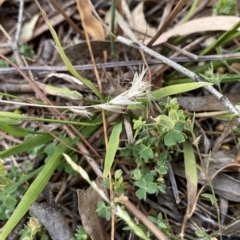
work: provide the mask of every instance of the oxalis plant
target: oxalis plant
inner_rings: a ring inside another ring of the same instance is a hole
[[[179,144],[184,143],[187,137],[185,132],[190,131],[192,125],[191,120],[187,118],[179,107],[176,98],[172,99],[168,98],[165,103],[160,103],[159,106],[162,112],[158,117],[150,117],[149,123],[141,117],[132,120],[133,128],[135,131],[132,144],[128,144],[123,148],[119,148],[120,157],[136,166],[131,173],[131,177],[136,187],[136,196],[141,200],[146,200],[148,194],[157,194],[159,191],[165,193],[166,186],[164,182],[164,177],[168,172],[168,164],[171,160],[173,154],[180,151],[181,147]],[[134,230],[135,233],[143,239],[149,239],[151,233],[147,230],[145,226],[130,218],[127,212],[119,205],[124,193],[129,186],[128,182],[124,181],[122,169],[116,170],[112,180],[112,184],[116,198],[112,203],[103,192],[96,186],[95,182],[91,181],[86,173],[81,167],[76,165],[68,156],[64,154],[65,159],[71,164],[72,168],[80,173],[84,179],[88,181],[91,186],[102,196],[103,200],[98,203],[97,211],[99,215],[109,221],[111,217],[111,211],[114,209],[116,216],[125,221],[128,225],[123,230]],[[149,219],[163,232],[168,235],[169,231],[167,225],[163,219],[162,214],[160,213],[155,217],[149,215]],[[106,182],[106,186],[111,187],[107,177]]]
[[[188,131],[193,131],[191,122],[180,109],[176,100],[168,98],[167,102],[158,104],[159,114],[147,118],[144,113],[141,117],[131,116],[134,133],[133,141],[119,149],[120,136],[122,129],[122,122],[119,118],[117,123],[113,123],[113,128],[107,148],[103,174],[96,166],[91,165],[97,176],[103,176],[106,180],[110,176],[114,159],[116,154],[120,155],[124,161],[132,163],[130,175],[137,197],[141,200],[145,200],[150,195],[165,191],[164,175],[167,175],[170,159],[182,150],[182,143],[185,147],[185,154],[188,146],[186,142]],[[0,211],[1,220],[9,219],[0,235],[0,239],[5,239],[23,216],[28,210],[30,206],[38,197],[56,169],[60,169],[72,175],[71,169],[62,162],[63,155],[75,171],[79,173],[103,199],[98,205],[97,211],[99,215],[109,220],[114,212],[118,220],[121,219],[129,226],[125,228],[133,230],[138,237],[149,240],[150,234],[146,229],[146,224],[142,225],[130,217],[124,207],[124,194],[129,186],[124,177],[121,169],[117,169],[113,175],[112,186],[108,185],[114,190],[115,200],[110,200],[97,186],[94,181],[91,181],[87,173],[72,160],[78,160],[69,147],[76,147],[76,142],[80,142],[78,138],[72,140],[67,136],[60,137],[61,144],[53,142],[53,136],[46,132],[32,137],[35,142],[31,141],[31,148],[43,146],[41,150],[48,155],[44,166],[18,180],[16,176],[20,175],[17,171],[13,173],[14,178],[10,177],[5,171],[0,171],[0,175],[3,176],[1,197],[2,207]],[[76,84],[84,84],[101,100],[101,104],[92,104],[88,106],[58,106],[57,109],[68,109],[79,115],[94,118],[93,112],[102,111],[123,113],[128,106],[135,105],[142,105],[141,98],[149,99],[148,105],[152,101],[205,86],[211,93],[216,93],[215,89],[209,89],[210,84],[202,82],[204,79],[186,70],[182,72],[193,79],[200,82],[165,87],[151,92],[147,83],[141,80],[145,72],[135,76],[129,89],[118,96],[106,98],[95,86],[91,81],[80,76],[65,54],[56,33],[48,20],[46,15],[39,6],[45,20],[48,25],[60,54],[70,73],[78,79]],[[21,114],[1,112],[1,117],[5,119],[6,125],[0,124],[0,128],[10,133],[17,132],[18,136],[25,137],[27,133],[24,129],[9,125],[9,119],[40,121],[39,119],[26,117]],[[65,88],[49,87],[45,89],[46,94],[59,96],[77,100],[82,100],[82,94]],[[30,150],[30,142],[26,141],[14,148],[1,152],[0,157],[4,158]],[[17,208],[14,210],[17,203],[15,193],[18,186],[39,174],[26,191]],[[168,235],[170,231],[164,221],[162,214],[158,214],[148,217],[161,231]],[[88,237],[82,228],[78,228],[76,239],[87,239]],[[127,41],[131,46],[146,51],[146,47],[137,42]],[[207,238],[206,233],[200,229],[196,234],[202,240]],[[234,0],[218,1],[228,6]],[[40,104],[41,108],[47,107],[49,109],[57,107]],[[166,59],[162,61],[173,67],[173,63]],[[234,115],[238,113],[233,107],[228,107]],[[22,234],[26,233],[32,235],[32,230],[25,229]],[[53,119],[40,119],[44,122],[54,122]],[[47,102],[44,95],[39,94],[43,102]],[[73,124],[78,124],[82,120],[67,122]],[[218,94],[217,99],[221,100],[227,99]],[[86,123],[84,122],[81,130],[85,130]],[[14,211],[10,218],[9,210]],[[57,123],[67,124],[61,120]],[[8,188],[9,183],[14,183]],[[117,37],[119,41],[124,39]],[[167,239],[165,237],[156,239]]]
[[[169,99],[167,103],[163,103],[158,106],[162,108],[160,116],[150,118],[148,123],[145,119],[135,117],[133,122],[135,130],[134,142],[130,146],[140,148],[141,158],[136,158],[135,163],[137,167],[133,169],[132,178],[136,187],[138,187],[140,191],[137,196],[144,200],[147,193],[156,193],[159,191],[164,191],[164,186],[163,175],[168,172],[166,167],[168,162],[171,158],[172,151],[178,149],[178,144],[185,140],[184,128],[187,129],[187,122],[184,117],[182,111],[178,109],[178,103]],[[49,142],[53,141],[53,136],[47,133],[34,132],[38,135],[32,139],[27,140],[17,146],[0,153],[0,157],[4,158],[27,151],[45,144],[44,151],[49,157],[43,167],[32,172],[9,188],[3,190],[4,195],[12,193],[19,186],[37,174],[38,175],[28,188],[26,192],[15,210],[16,200],[11,204],[14,211],[0,234],[0,238],[5,239],[12,230],[29,209],[31,205],[41,193],[54,172],[59,167],[64,152],[73,159],[73,153],[69,146],[75,147],[79,138],[71,139],[67,137],[57,145],[51,144],[47,147],[46,146]],[[194,83],[180,84],[176,86],[170,86],[151,92],[148,82],[143,81],[144,72],[136,74],[129,89],[117,96],[100,104],[88,106],[58,106],[58,108],[66,108],[78,114],[92,118],[92,110],[123,113],[127,107],[136,108],[140,108],[144,105],[145,107],[154,100],[189,91],[205,86],[210,85],[209,83]],[[103,173],[98,166],[93,165],[94,161],[89,161],[89,163],[97,175],[106,178],[109,176],[117,151],[122,155],[124,151],[129,151],[128,146],[124,149],[119,149],[120,135],[122,131],[122,120],[118,119],[117,123],[113,123],[113,127],[106,153]],[[90,81],[82,78],[78,74],[74,69],[64,52],[53,28],[49,26],[58,47],[61,55],[72,74],[76,76],[98,96],[105,100],[95,87],[92,86]],[[105,199],[106,207],[112,209],[118,209],[116,215],[124,220],[137,235],[145,233],[141,230],[135,230],[135,226],[126,212],[122,212],[121,207],[117,208],[112,202]],[[8,119],[20,121],[27,120],[31,121],[33,118],[25,116],[19,113],[4,112],[0,112],[0,117]],[[25,137],[29,134],[26,130],[12,126],[6,124],[0,124],[0,128],[11,133],[17,133],[17,136]],[[123,192],[126,187],[126,183],[121,179],[121,174],[118,178],[114,179],[114,185],[118,184],[117,188]],[[83,124],[83,130],[87,130],[88,125],[95,126],[96,123],[91,124],[83,122],[87,119],[83,117],[84,120],[76,122],[71,121],[72,124]],[[55,119],[33,119],[37,121],[52,122],[56,122]],[[129,160],[134,158],[132,149],[128,154]],[[148,162],[154,162],[153,167],[148,167]],[[51,106],[41,105],[37,105],[43,107],[47,107],[51,110]],[[66,122],[58,120],[58,123],[66,124]],[[148,134],[144,138],[143,134]],[[144,236],[143,239],[149,239]],[[160,144],[159,148],[156,144]],[[147,158],[146,154],[150,155]]]
[[[190,122],[179,108],[176,99],[169,100],[165,103],[159,104],[160,112],[159,116],[153,116],[147,120],[143,117],[134,117],[132,122],[135,130],[134,141],[130,144],[126,145],[124,149],[119,149],[120,137],[122,130],[122,122],[119,118],[117,123],[113,123],[112,131],[106,151],[106,156],[104,160],[104,168],[103,172],[95,165],[93,160],[87,160],[97,176],[102,176],[107,179],[110,176],[116,153],[128,157],[124,160],[132,161],[136,167],[132,169],[131,177],[136,187],[136,194],[139,199],[146,199],[147,194],[156,194],[160,191],[164,192],[165,188],[164,180],[163,176],[167,173],[167,167],[172,155],[176,153],[181,149],[181,145],[186,139],[186,132],[189,128]],[[71,164],[72,168],[80,174],[91,186],[95,190],[99,193],[103,200],[104,204],[100,202],[98,206],[99,215],[108,216],[108,211],[114,212],[118,219],[122,219],[136,235],[143,239],[149,239],[146,231],[139,227],[122,206],[124,203],[124,196],[120,194],[125,192],[127,185],[122,176],[121,170],[115,172],[113,181],[114,193],[117,197],[111,202],[106,195],[96,186],[95,182],[90,180],[86,172],[72,161],[73,157],[73,151],[69,147],[75,147],[80,138],[65,137],[63,141],[57,145],[51,144],[48,148],[44,148],[44,151],[49,157],[44,166],[36,170],[17,183],[13,185],[8,189],[4,189],[4,195],[12,193],[20,185],[38,174],[25,193],[0,234],[0,239],[5,239],[12,230],[29,209],[31,205],[38,197],[48,182],[52,175],[62,162],[63,156]],[[136,105],[140,108],[146,103],[145,107],[154,100],[189,91],[211,84],[204,82],[188,83],[175,86],[168,86],[158,90],[151,92],[149,82],[143,81],[144,71],[140,74],[136,74],[129,89],[117,96],[106,100],[96,87],[89,80],[82,77],[78,74],[65,54],[57,35],[47,18],[46,14],[42,11],[43,16],[54,39],[60,55],[71,74],[88,87],[97,96],[101,99],[101,104],[86,106],[57,106],[58,109],[64,108],[84,117],[94,118],[92,112],[102,111],[123,113],[126,108]],[[48,133],[40,133],[31,140],[31,148],[38,147],[53,141],[53,136]],[[29,151],[29,144],[30,140],[26,140],[25,142],[11,149],[1,152],[0,157],[5,158],[25,151]],[[28,118],[21,114],[1,112],[1,117],[20,121],[27,120],[32,120],[57,123],[55,119],[44,119]],[[0,128],[16,134],[17,131],[18,136],[26,137],[27,133],[24,129],[13,127],[6,124],[0,124]],[[157,223],[160,229],[164,226],[162,216],[160,215],[152,221]],[[61,97],[68,95],[72,100],[75,94],[65,89],[61,94]],[[166,237],[159,231],[156,239],[166,239]],[[43,102],[48,102],[44,94],[39,94]],[[41,104],[36,106],[46,107],[51,110],[53,106]],[[47,94],[55,94],[56,89],[51,88]],[[82,123],[80,119],[84,131],[90,123]],[[57,122],[63,124],[66,129],[66,120]],[[75,122],[71,120],[71,124],[79,124],[79,121]],[[16,207],[16,203],[12,201],[12,208]],[[36,87],[33,82],[29,81],[29,83]],[[78,93],[77,99],[82,97]]]
[[[179,144],[183,143],[187,137],[183,131],[190,130],[191,124],[190,119],[186,119],[183,110],[180,110],[176,98],[172,99],[168,98],[166,103],[161,103],[162,110],[162,114],[154,118],[150,119],[151,123],[149,123],[141,117],[133,120],[135,132],[133,144],[126,144],[126,147],[120,150],[121,156],[128,161],[135,163],[137,167],[132,172],[131,177],[138,189],[135,195],[140,199],[146,200],[147,194],[156,194],[160,191],[165,192],[166,185],[165,187],[163,176],[168,173],[168,163],[172,159],[171,155],[180,149]]]

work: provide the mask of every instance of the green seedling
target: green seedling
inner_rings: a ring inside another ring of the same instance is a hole
[[[79,225],[76,230],[75,237],[70,240],[90,240],[90,237],[89,236],[83,227],[84,226]]]
[[[213,12],[214,15],[237,15],[237,1],[235,0],[218,0],[218,2],[214,5]]]
[[[219,75],[217,72],[215,75],[214,70],[212,63],[211,62],[211,66],[205,74],[206,75],[200,74],[206,81],[211,83],[217,86],[219,91],[222,92],[221,89],[221,84],[223,79],[225,75]]]
[[[41,240],[49,240],[49,238],[46,233],[42,226],[37,218],[33,217],[31,217],[28,222],[24,227],[19,233],[20,240],[32,240],[36,239],[36,237]]]

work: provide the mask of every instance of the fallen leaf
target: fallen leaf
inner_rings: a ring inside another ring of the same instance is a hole
[[[233,222],[232,222],[223,229],[222,233],[227,235],[229,234],[233,235],[240,236],[240,219],[237,220]]]
[[[239,193],[240,185],[240,181],[235,179],[232,177],[223,173],[219,173],[211,180],[211,184],[213,188],[215,193],[224,198],[231,201],[238,202],[240,201],[240,191]],[[175,174],[182,177],[186,177],[184,168],[180,166],[177,164],[171,164],[173,169],[174,173]],[[198,175],[198,183],[202,185],[206,184],[206,180],[205,175],[199,172]],[[240,168],[240,164],[230,164],[233,165],[237,168],[237,167]],[[210,189],[210,187],[208,184],[205,188]]]
[[[86,231],[93,240],[108,240],[109,236],[104,225],[105,221],[104,219],[99,217],[96,211],[98,201],[102,200],[102,199],[96,191],[91,187],[90,187],[86,190],[82,190],[78,189],[77,191],[78,199],[78,208],[82,223],[83,226]],[[95,180],[95,181],[98,187],[99,188],[104,191],[107,196],[107,191],[103,184],[103,179],[99,178]]]
[[[73,237],[73,233],[62,213],[56,207],[46,204],[42,204],[34,202],[30,208],[31,211],[39,220],[48,231],[50,236],[51,236],[51,239],[58,240],[56,239],[68,240],[72,238]]]
[[[128,3],[127,4],[126,0],[122,0],[122,4],[123,14],[125,17],[130,27],[133,27],[134,25],[133,18],[132,20],[132,15],[130,11]]]
[[[192,97],[192,96],[187,97],[183,96],[177,98],[178,102],[180,105],[180,106],[189,111],[199,112],[220,111],[226,110],[226,108],[212,95],[205,95],[207,96],[195,97],[197,96]],[[234,105],[240,102],[240,98],[239,94],[227,94],[225,95]]]
[[[149,26],[145,19],[145,17],[143,11],[143,6],[144,2],[142,2],[137,5],[137,6],[132,12],[132,17],[134,24],[134,29],[142,33],[146,33],[148,35],[152,36],[156,33],[156,29],[152,27]]]
[[[227,31],[240,21],[240,17],[230,16],[211,16],[213,17],[208,17],[200,18],[189,21],[188,22],[177,26],[164,33],[157,39],[153,45],[157,45],[165,42],[170,38],[174,36],[182,36],[194,33],[196,33],[204,31]],[[145,38],[144,44],[147,44],[150,40],[149,38]]]
[[[221,224],[224,224],[224,222],[226,218],[228,212],[229,206],[229,201],[226,199],[222,197],[219,197],[219,203],[221,204],[219,204],[221,215]]]
[[[203,157],[203,160],[205,164],[209,161],[209,157],[210,157],[209,171],[210,174],[212,174],[216,171],[230,164],[234,163],[238,164],[240,162],[235,161],[235,157],[237,156],[238,150],[237,148],[233,148],[229,150],[221,150],[214,152],[211,153],[211,156],[209,156]],[[236,167],[235,171],[239,172],[238,171],[238,169]],[[234,171],[234,167],[233,169],[232,167],[231,171]]]
[[[96,19],[92,13],[92,5],[88,0],[82,1],[84,0],[76,0],[78,9],[79,12],[82,20],[83,21],[85,22],[85,30],[93,39],[98,40],[105,40],[105,33],[102,24],[98,21],[97,17]]]
[[[137,38],[134,33],[131,29],[129,25],[120,14],[116,9],[116,16],[115,14],[116,20],[117,22],[126,35],[132,40],[135,41],[137,41]]]

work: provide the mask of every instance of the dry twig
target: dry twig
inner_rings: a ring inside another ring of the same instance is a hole
[[[197,82],[205,82],[203,78],[182,66],[173,61],[158,53],[154,51],[142,44],[141,43],[132,41],[121,36],[117,36],[117,40],[124,44],[131,46],[145,52],[146,53],[156,58],[157,59],[159,59],[164,63],[170,66],[176,70],[187,76]],[[207,90],[213,95],[227,108],[229,112],[237,115],[236,118],[239,124],[240,124],[240,120],[239,113],[237,110],[228,99],[228,98],[224,96],[213,87],[211,86],[205,86],[203,87]]]

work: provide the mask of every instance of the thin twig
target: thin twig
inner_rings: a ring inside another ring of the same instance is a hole
[[[20,55],[19,52],[19,46],[18,48],[20,36],[22,26],[22,22],[24,6],[24,0],[20,0],[19,2],[19,6],[18,17],[17,26],[15,34],[14,42],[12,44],[12,48],[14,55],[15,58],[18,63],[19,66],[24,65]]]
[[[58,12],[63,15],[64,18],[75,31],[80,34],[81,37],[84,38],[84,34],[82,30],[80,30],[80,29],[74,22],[65,12],[59,5],[55,0],[50,0],[51,3]]]
[[[152,38],[147,45],[148,46],[150,47],[161,35],[167,28],[175,17],[178,12],[180,11],[187,0],[179,0],[177,4],[173,10],[170,14],[166,21],[163,25]]]
[[[18,44],[20,36],[22,24],[22,20],[24,7],[24,1],[22,0],[19,1],[19,6],[18,19],[17,26],[15,34],[14,43],[17,44]]]
[[[170,163],[168,163],[168,167],[169,175],[172,187],[173,192],[175,199],[176,203],[178,204],[180,203],[180,199],[178,191],[178,187],[177,186],[175,177]]]
[[[187,51],[189,51],[194,47],[202,42],[206,39],[206,36],[201,36],[203,37],[200,37],[196,39],[182,48],[182,50]],[[166,65],[162,66],[160,65],[158,72],[158,75],[156,77],[164,73],[164,72],[170,68],[170,67]],[[180,54],[180,52],[176,51],[178,52],[176,52],[170,56],[170,59],[176,62],[178,62],[172,59],[175,58],[179,56]],[[197,56],[197,59],[201,58],[203,56]],[[197,60],[193,58],[192,58],[190,59]],[[189,60],[192,62],[194,61]],[[215,56],[220,56],[218,55],[217,55]],[[189,55],[188,57],[190,57]],[[212,59],[211,61],[213,61]],[[165,44],[166,46],[166,43]]]
[[[155,224],[150,221],[137,207],[129,201],[127,197],[122,195],[122,196],[119,197],[119,200],[126,208],[128,210],[140,221],[158,238],[156,239],[163,240],[167,240],[167,237],[157,228]]]
[[[239,53],[235,53],[233,54],[211,55],[202,56],[198,56],[198,58],[197,59],[193,59],[186,57],[180,57],[168,58],[171,60],[175,62],[193,62],[212,61],[216,61],[240,59],[240,55]],[[141,60],[137,60],[139,61],[121,61],[117,62],[99,63],[96,64],[96,67],[100,69],[105,68],[111,68],[129,66],[139,65],[143,65],[145,63]],[[18,67],[22,70],[41,71],[65,71],[63,72],[69,71],[67,67],[65,66],[38,66],[34,65],[36,66],[22,66]],[[93,69],[93,64],[85,64],[81,65],[75,65],[73,66],[75,69],[80,71],[91,70]],[[14,68],[11,67],[7,68],[0,68],[0,74],[11,73],[16,72],[18,71]],[[152,65],[153,64],[159,64],[163,62],[159,59],[160,60],[148,60],[147,63]],[[8,45],[9,48],[12,45]]]
[[[152,56],[157,59],[159,59],[164,63],[170,66],[176,70],[187,76],[197,82],[205,82],[205,80],[200,76],[196,74],[182,66],[173,61],[154,51],[142,44],[138,42],[135,42],[120,36],[119,37],[118,35],[117,40],[126,45],[131,46],[145,52],[146,53]],[[228,98],[224,96],[213,87],[211,86],[205,86],[203,87],[207,90],[219,100],[221,104],[222,104],[227,108],[229,112],[234,114],[239,115],[239,113],[235,107],[233,105],[228,99]],[[236,119],[240,125],[240,117],[236,115]]]

